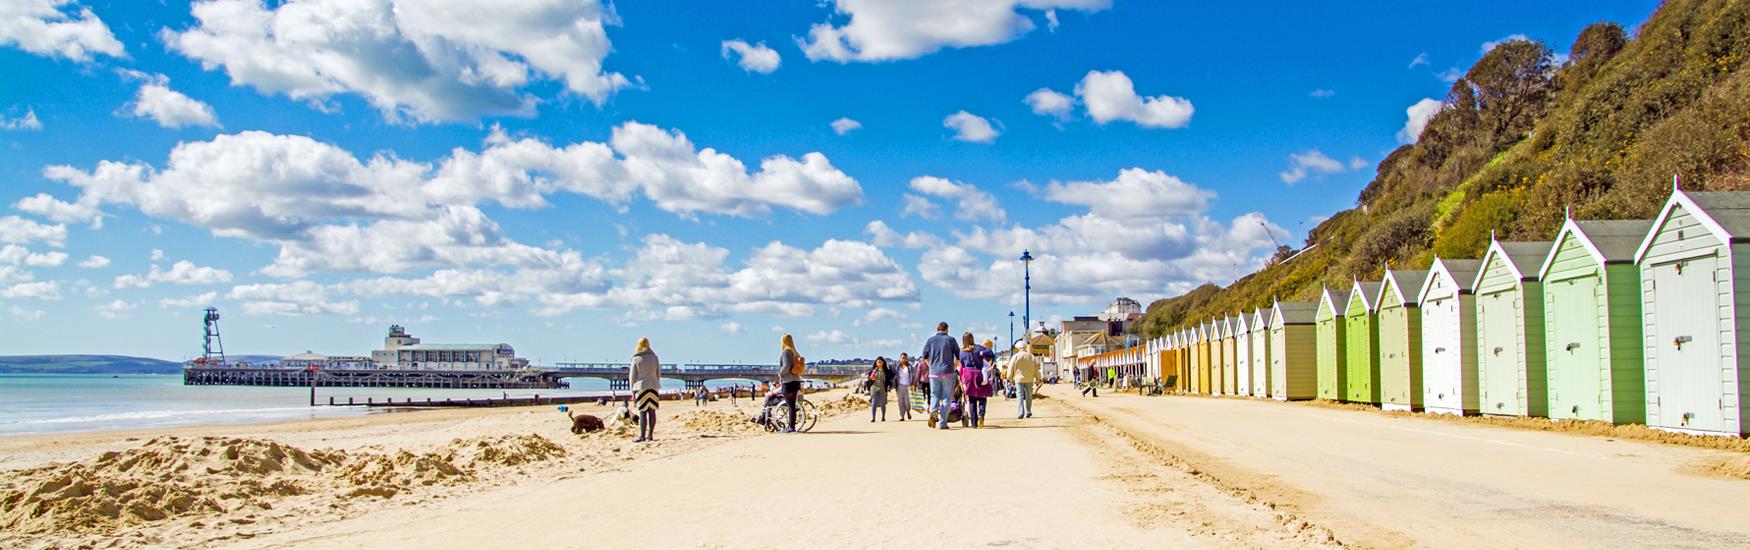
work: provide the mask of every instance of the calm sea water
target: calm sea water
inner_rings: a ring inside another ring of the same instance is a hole
[[[248,423],[361,415],[380,411],[361,407],[310,407],[307,387],[184,386],[180,375],[72,375],[0,374],[0,435],[31,433],[149,428],[207,424]],[[351,397],[362,403],[367,398],[432,399],[501,397],[607,395],[609,382],[600,378],[569,379],[572,388],[531,390],[393,388],[317,388],[318,401],[325,404],[331,395],[340,403]],[[684,386],[679,380],[665,380],[664,388],[677,389]],[[713,381],[710,386],[718,389],[738,381]]]

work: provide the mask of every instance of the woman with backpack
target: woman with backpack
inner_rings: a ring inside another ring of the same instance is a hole
[[[872,423],[876,421],[876,411],[879,410],[881,421],[885,421],[888,388],[893,377],[893,372],[888,366],[885,358],[878,356],[869,370],[868,377],[870,391],[871,419]]]
[[[783,397],[788,409],[788,422],[785,433],[795,433],[799,396],[802,384],[802,376],[806,367],[805,359],[797,352],[791,334],[784,334],[781,340],[782,349],[779,361],[779,372],[778,381]]]
[[[983,426],[985,405],[993,393],[984,372],[990,351],[975,343],[972,333],[968,332],[962,335],[962,349],[959,356],[960,368],[960,381],[967,399],[967,405],[962,416],[962,424],[976,429]]]

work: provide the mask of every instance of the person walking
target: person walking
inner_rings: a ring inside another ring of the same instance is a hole
[[[911,403],[909,397],[909,389],[914,382],[913,369],[907,354],[903,352],[899,356],[898,365],[894,372],[893,386],[896,399],[899,405],[898,421],[903,422],[911,416]]]
[[[876,411],[879,410],[881,422],[885,422],[886,418],[888,389],[893,378],[893,372],[888,366],[885,358],[877,356],[868,374],[870,385],[871,423],[876,422]]]
[[[984,372],[990,352],[976,343],[972,334],[968,332],[962,335],[962,349],[959,356],[960,370],[960,380],[968,403],[962,415],[962,424],[974,428],[979,428],[983,425],[985,406],[993,392]]]
[[[656,423],[656,413],[660,403],[659,392],[661,383],[660,378],[660,361],[651,348],[648,338],[641,338],[638,342],[629,367],[629,377],[632,399],[633,409],[637,411],[639,422],[639,435],[633,443],[640,443],[654,440],[654,431]]]
[[[959,344],[948,333],[949,325],[945,322],[938,322],[936,334],[927,339],[922,354],[928,361],[928,380],[930,392],[930,405],[936,416],[936,428],[943,430],[948,430],[948,416],[957,379],[956,358],[959,354]]]
[[[786,333],[781,339],[782,351],[778,362],[779,368],[778,382],[783,397],[788,409],[788,423],[784,433],[796,433],[797,414],[799,403],[799,397],[802,385],[802,375],[805,371],[806,365],[805,359],[797,352],[791,335]]]
[[[1040,364],[1037,357],[1031,353],[1027,342],[1023,340],[1015,344],[1015,348],[1009,362],[1009,382],[1014,386],[1017,403],[1017,418],[1027,418],[1032,417],[1033,391],[1040,378]]]

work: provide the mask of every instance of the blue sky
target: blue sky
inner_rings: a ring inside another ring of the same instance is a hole
[[[396,321],[429,341],[507,341],[538,361],[619,359],[644,335],[671,361],[769,360],[781,330],[793,333],[810,357],[871,356],[915,349],[936,320],[1003,338],[1010,309],[1020,315],[1020,249],[1034,250],[1034,319],[1092,313],[1119,294],[1147,301],[1252,272],[1270,252],[1270,235],[1297,245],[1316,220],[1351,205],[1378,161],[1414,134],[1417,102],[1444,96],[1447,71],[1469,67],[1491,42],[1522,35],[1564,51],[1585,24],[1608,19],[1632,28],[1655,8],[1654,1],[1514,3],[1223,4],[1076,0],[994,1],[968,7],[929,2],[714,2],[522,1],[517,10],[466,0],[177,3],[25,0],[0,13],[0,256],[0,353],[122,353],[181,359],[198,352],[199,308],[220,306],[231,351],[363,353]]]

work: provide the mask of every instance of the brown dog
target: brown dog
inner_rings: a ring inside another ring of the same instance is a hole
[[[589,432],[593,432],[604,429],[604,422],[599,418],[593,415],[585,414],[579,414],[568,410],[568,416],[572,419],[573,423],[571,430],[573,434],[581,434]]]

